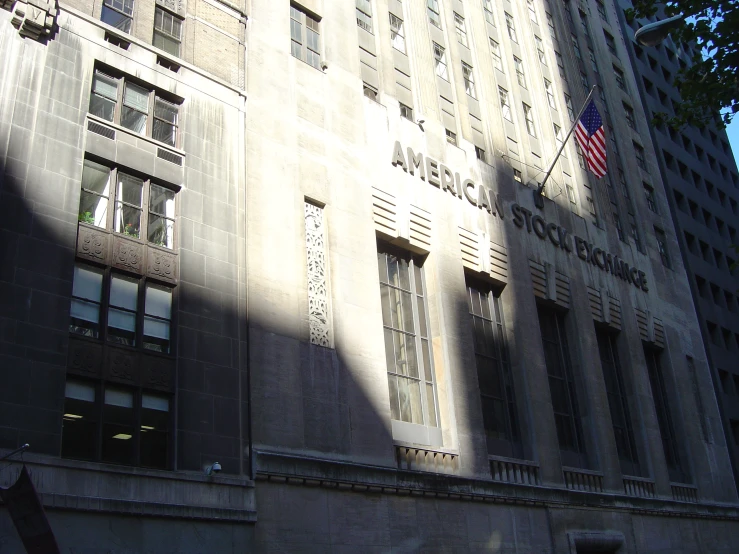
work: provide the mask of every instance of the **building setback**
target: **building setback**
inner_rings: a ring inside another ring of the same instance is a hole
[[[619,552],[732,552],[739,529],[738,499],[727,442],[712,377],[691,289],[667,200],[664,136],[653,139],[645,116],[653,109],[631,64],[619,7],[609,2],[493,2],[489,0],[238,2],[223,0],[106,0],[102,3],[29,0],[0,9],[0,160],[0,368],[0,456],[30,442],[23,456],[62,551],[90,552]],[[596,181],[571,139],[545,187],[542,208],[533,195],[592,85],[606,129],[608,174]],[[8,512],[0,503],[1,551],[24,552]],[[736,191],[715,184],[708,196],[736,210]],[[737,185],[730,151],[710,157]],[[0,471],[0,486],[15,482],[21,463]],[[735,333],[730,305],[716,324]],[[732,294],[737,284],[725,271],[720,292]],[[732,233],[727,211],[718,232]]]

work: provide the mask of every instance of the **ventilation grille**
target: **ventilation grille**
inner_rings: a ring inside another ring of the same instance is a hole
[[[158,147],[157,153],[157,157],[166,161],[170,162],[179,166],[183,166],[183,157],[179,155],[163,149]]]
[[[109,139],[114,140],[116,135],[115,130],[103,125],[93,121],[88,121],[88,131],[95,133]]]

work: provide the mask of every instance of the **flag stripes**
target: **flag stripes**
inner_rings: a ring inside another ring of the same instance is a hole
[[[575,135],[589,169],[597,178],[602,178],[607,171],[605,134],[602,120],[592,99],[584,111],[575,128]]]

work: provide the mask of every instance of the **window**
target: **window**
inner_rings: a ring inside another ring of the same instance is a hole
[[[626,242],[626,238],[624,232],[620,217],[618,213],[614,211],[612,215],[613,217],[613,223],[616,228],[618,237],[620,241]],[[613,205],[615,209],[615,204],[613,204]]]
[[[133,16],[134,0],[104,0],[101,15],[101,21],[125,33],[129,33],[131,29]]]
[[[393,47],[404,54],[406,53],[406,48],[404,35],[403,20],[390,13],[389,16],[391,31],[391,42]]]
[[[518,82],[521,87],[526,88],[526,83],[524,70],[522,60],[514,55],[513,60]]]
[[[601,18],[602,19],[607,22],[608,20],[607,16],[606,9],[604,2],[600,0],[596,0],[596,2],[597,10]]]
[[[96,69],[93,79],[89,108],[89,113],[108,121],[116,123],[137,133],[146,135],[172,146],[177,146],[177,134],[179,106],[163,98],[153,91],[137,84],[124,77],[113,77]]]
[[[587,77],[587,76],[584,72],[580,71],[581,83],[582,84],[585,91],[589,91],[590,89],[589,83]]]
[[[543,306],[537,306],[538,316],[550,391],[559,444],[562,454],[562,465],[581,467],[585,465],[583,435],[578,407],[574,378],[570,362],[564,323],[565,315]]]
[[[483,0],[483,6],[485,19],[488,24],[495,26],[494,20],[493,9],[493,5],[492,0]]]
[[[501,108],[503,117],[507,120],[512,122],[512,118],[508,95],[508,91],[499,86],[499,95]]]
[[[667,242],[665,232],[655,226],[654,230],[657,243],[658,249],[662,263],[665,267],[670,268],[671,264],[669,255],[667,247]]]
[[[566,186],[568,198],[571,204],[576,204],[576,200],[574,188],[570,185],[568,183]]]
[[[583,153],[578,143],[576,141],[575,143],[576,151],[578,162],[579,167],[582,169],[586,169],[586,165]]]
[[[564,64],[563,59],[561,55],[558,51],[555,51],[555,56],[559,72],[560,77],[564,79],[566,82],[566,78]]]
[[[583,11],[579,11],[580,21],[581,19],[581,24],[585,37],[589,37],[589,33],[587,21],[587,17]]]
[[[291,55],[307,63],[317,69],[320,69],[319,38],[320,40],[319,27],[319,20],[301,11],[292,5],[290,9],[291,17]]]
[[[404,104],[400,103],[400,116],[411,121],[414,121],[413,116],[413,112],[412,108]]]
[[[363,83],[363,95],[371,100],[377,102],[377,96],[378,92],[376,88],[366,83]]]
[[[607,47],[613,56],[617,56],[616,45],[615,41],[612,35],[609,34],[609,33],[604,30],[604,36]]]
[[[535,24],[538,24],[538,20],[533,0],[527,0],[527,4],[530,21]]]
[[[502,60],[500,52],[500,48],[499,43],[494,40],[491,37],[490,40],[491,53],[493,58],[493,64],[495,68],[502,72],[503,72]]]
[[[457,146],[457,138],[455,133],[447,129],[445,130],[446,134],[446,139],[448,143]]]
[[[594,201],[592,197],[588,196],[586,198],[587,208],[588,206],[588,211],[592,217],[596,226],[598,225],[598,221],[597,214]]]
[[[465,24],[464,18],[455,12],[454,15],[455,25],[455,29],[458,40],[463,46],[468,47],[468,42]]]
[[[154,24],[153,45],[174,56],[180,57],[180,51],[182,24],[182,19],[175,15],[156,6]]]
[[[629,220],[632,239],[633,239],[638,251],[643,253],[644,252],[640,237],[634,216],[629,213]]]
[[[577,37],[574,33],[571,36],[572,43],[574,52],[576,56],[579,60],[582,60],[582,56]]]
[[[476,158],[481,161],[486,162],[486,157],[485,150],[477,146],[475,146],[475,150]]]
[[[543,42],[541,38],[535,35],[534,37],[535,41],[536,48],[539,61],[544,65],[547,65],[546,60]]]
[[[523,111],[525,119],[526,127],[527,131],[532,137],[536,137],[536,132],[533,117],[532,108],[526,104],[522,102]]]
[[[553,19],[551,14],[547,12],[544,14],[546,15],[547,23],[551,38],[556,44],[557,41],[557,37]]]
[[[625,117],[627,124],[631,129],[636,130],[636,126],[634,112],[632,108],[627,104],[623,102],[624,114],[625,112]]]
[[[515,43],[518,43],[517,38],[514,21],[513,16],[505,11],[505,17],[507,30],[509,38]]]
[[[552,83],[546,79],[544,79],[544,86],[547,97],[548,103],[551,108],[556,109],[556,105],[553,90]]]
[[[664,454],[668,469],[670,480],[676,482],[686,482],[688,478],[682,466],[677,444],[677,437],[673,423],[668,402],[668,398],[660,362],[661,354],[657,351],[645,345],[644,350],[652,395],[654,401]]]
[[[599,97],[600,97],[603,109],[606,114],[609,114],[608,104],[604,91],[602,87],[598,87]]]
[[[640,475],[639,464],[634,435],[623,378],[616,347],[616,336],[596,328],[596,334],[611,418],[617,450],[621,466],[621,470],[624,475]]]
[[[638,166],[643,170],[648,171],[646,163],[645,154],[643,147],[635,142],[633,142],[633,146],[635,154],[635,158]]]
[[[557,148],[559,148],[563,145],[564,137],[563,132],[561,127],[555,123],[554,125],[553,123],[553,129]]]
[[[438,427],[435,389],[429,340],[430,338],[424,278],[420,261],[406,254],[378,244],[378,263],[390,402],[391,418],[397,421],[431,427]]]
[[[567,108],[568,116],[571,122],[574,122],[575,118],[575,115],[571,97],[569,95],[565,94],[564,95],[565,103]]]
[[[165,469],[171,466],[172,447],[171,438],[170,398],[160,393],[85,380],[71,377],[66,382],[62,434],[62,457]]]
[[[623,71],[615,66],[613,66],[613,71],[617,85],[621,90],[625,91],[627,90],[625,81],[625,77]]]
[[[441,29],[440,9],[439,7],[438,0],[427,0],[427,10],[430,23],[437,27]]]
[[[369,0],[356,0],[356,17],[357,25],[372,34],[372,14],[370,2]]]
[[[512,457],[521,455],[517,413],[511,370],[508,359],[500,298],[491,291],[489,287],[467,279],[468,306],[472,322],[474,342],[474,348],[483,415],[489,453]]]
[[[436,75],[448,81],[449,80],[448,76],[446,59],[445,50],[442,46],[434,42],[433,44],[435,63],[435,67]]]
[[[514,168],[513,171],[513,175],[514,181],[521,183],[522,183],[522,174],[520,170]]]
[[[473,68],[464,62],[462,62],[462,67],[464,84],[466,93],[473,98],[476,98],[475,84],[474,81]]]
[[[591,66],[593,71],[597,76],[599,72],[594,52],[591,48],[588,49],[589,53],[589,57],[591,62]]]
[[[657,208],[656,199],[654,195],[654,190],[651,186],[646,183],[643,183],[643,186],[647,203],[648,208],[655,213],[659,213]]]
[[[84,160],[78,218],[80,222],[114,231],[136,239],[147,238],[148,242],[164,248],[174,249],[175,192],[157,184],[89,160]],[[112,212],[108,210],[109,202],[115,207]]]

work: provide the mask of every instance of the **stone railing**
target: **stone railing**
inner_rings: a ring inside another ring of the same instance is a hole
[[[626,495],[635,497],[650,498],[655,498],[655,485],[653,480],[634,476],[624,476],[623,481],[624,491]]]
[[[590,492],[603,492],[603,474],[600,472],[576,468],[563,467],[563,471],[565,484],[568,489]]]
[[[457,474],[459,469],[458,462],[458,454],[450,452],[439,451],[412,446],[395,445],[396,459],[399,469],[415,471],[421,471],[445,474]]]
[[[537,485],[541,484],[539,473],[539,466],[536,462],[500,457],[490,457],[490,470],[494,481],[530,485]]]
[[[697,487],[693,485],[680,483],[671,483],[672,495],[674,500],[695,503],[697,502]]]

